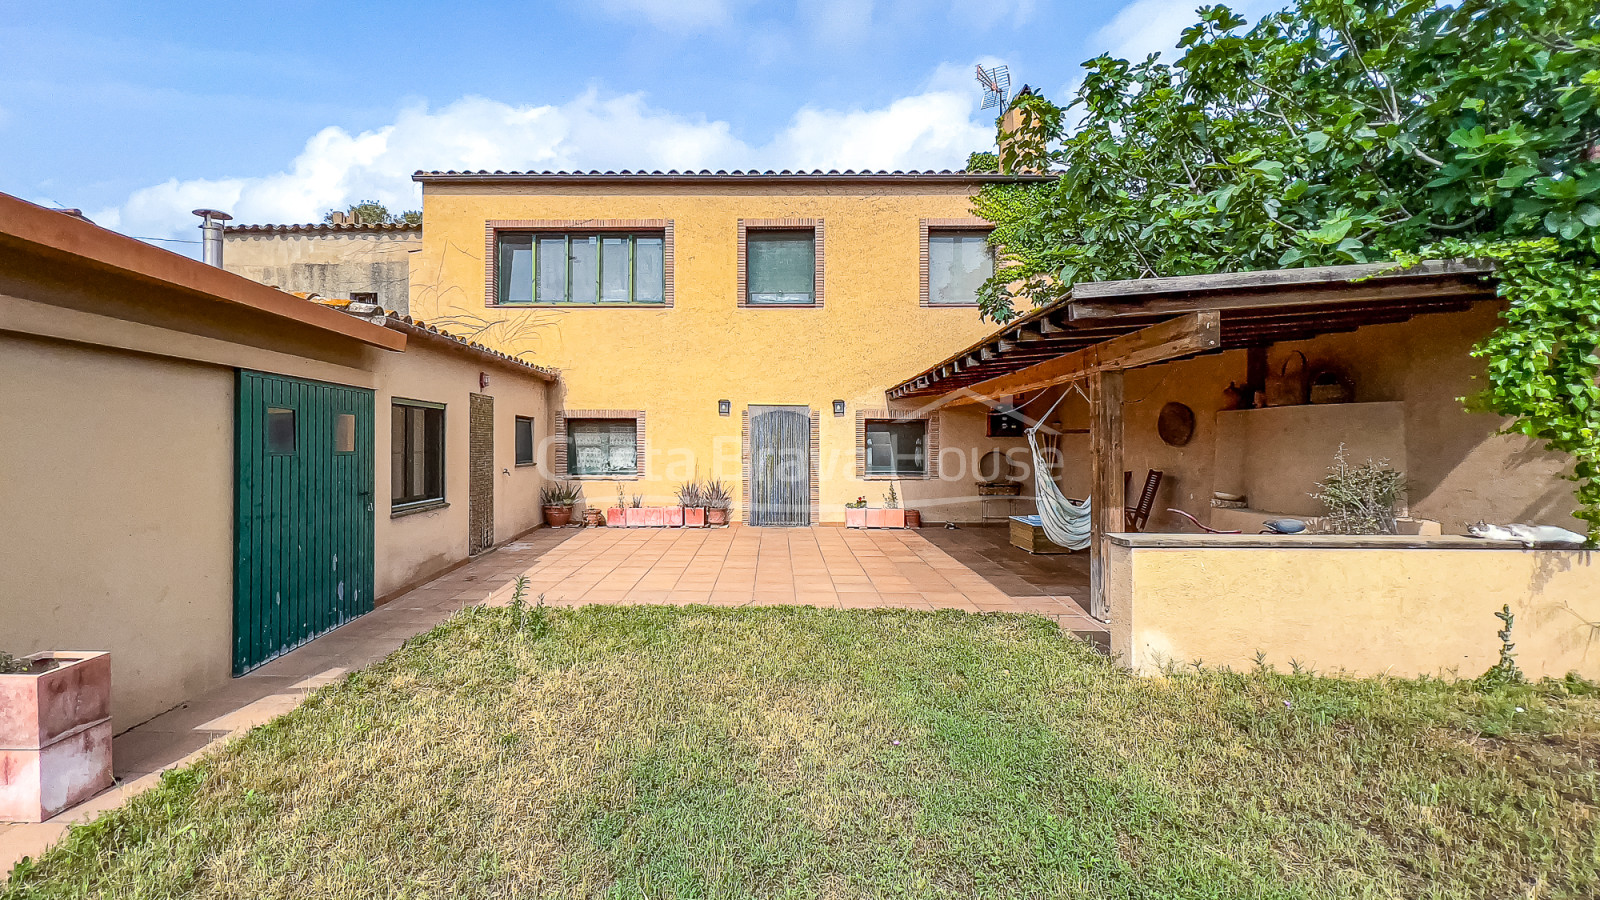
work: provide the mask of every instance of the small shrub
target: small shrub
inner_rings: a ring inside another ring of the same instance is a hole
[[[571,481],[562,481],[543,485],[540,490],[541,506],[574,507],[583,498],[581,485]]]
[[[4,651],[0,651],[0,674],[25,674],[31,671],[31,663],[25,659],[14,656]]]
[[[1510,641],[1514,617],[1507,605],[1503,605],[1502,610],[1495,613],[1496,618],[1500,619],[1504,626],[1496,633],[1501,642],[1499,658],[1495,664],[1475,681],[1480,688],[1491,689],[1507,685],[1525,683],[1525,677],[1515,662],[1514,653],[1515,644]]]
[[[731,494],[726,484],[718,479],[710,479],[703,484],[703,497],[706,508],[724,510],[731,508]]]
[[[1341,444],[1328,475],[1311,496],[1323,502],[1329,512],[1321,521],[1321,532],[1333,534],[1397,534],[1397,507],[1406,495],[1405,475],[1388,465],[1387,461],[1368,461],[1358,466],[1351,466],[1346,459],[1345,447]]]

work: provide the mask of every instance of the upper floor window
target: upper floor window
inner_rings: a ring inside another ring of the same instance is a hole
[[[815,303],[815,286],[816,252],[814,232],[807,230],[767,230],[751,231],[747,234],[748,302],[753,305],[766,304],[810,305]]]
[[[824,252],[823,223],[821,219],[740,219],[738,226],[738,305],[742,307],[819,307],[823,306]]]
[[[989,232],[974,230],[939,230],[929,232],[927,244],[927,304],[932,305],[975,305],[978,301],[978,288],[995,273],[994,249],[988,244]]]
[[[502,232],[497,235],[497,302],[504,305],[533,304],[663,304],[665,300],[665,235],[661,232],[573,232],[551,233]]]

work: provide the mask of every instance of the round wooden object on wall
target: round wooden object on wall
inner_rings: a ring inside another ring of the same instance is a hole
[[[1176,402],[1169,402],[1163,406],[1159,414],[1157,426],[1158,434],[1163,442],[1171,446],[1184,446],[1191,440],[1195,426],[1195,416],[1191,408],[1184,404]]]

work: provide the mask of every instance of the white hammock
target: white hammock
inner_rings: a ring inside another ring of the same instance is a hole
[[[1082,550],[1090,545],[1090,500],[1086,498],[1081,504],[1073,502],[1064,496],[1052,477],[1040,445],[1036,427],[1027,431],[1035,471],[1038,512],[1044,532],[1053,543],[1072,550]]]

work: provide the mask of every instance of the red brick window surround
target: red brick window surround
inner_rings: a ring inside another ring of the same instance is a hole
[[[881,409],[861,409],[856,412],[855,436],[856,458],[855,473],[857,478],[870,481],[911,480],[933,480],[939,477],[939,461],[941,417],[938,411],[924,412],[910,412]],[[925,460],[924,473],[919,475],[879,474],[867,474],[867,425],[869,421],[880,421],[897,423],[926,421]]]
[[[673,219],[520,219],[520,220],[486,220],[485,247],[485,303],[487,307],[520,308],[622,308],[632,309],[672,308],[675,301],[675,224]],[[617,302],[579,303],[564,302],[558,303],[543,302],[506,304],[499,303],[498,281],[500,236],[502,232],[526,232],[604,234],[609,233],[658,232],[662,238],[663,295],[661,303]]]
[[[933,303],[930,299],[930,236],[941,234],[980,233],[986,235],[993,230],[993,224],[984,219],[973,217],[956,218],[922,218],[919,223],[919,305],[923,307],[946,308],[974,307],[977,303]]]
[[[647,453],[646,426],[646,413],[642,410],[564,409],[556,412],[554,421],[555,469],[558,477],[579,480],[600,480],[604,481],[637,480],[645,477]],[[634,423],[636,463],[634,472],[590,475],[572,474],[569,470],[569,446],[568,420],[587,420],[592,419],[626,421]]]
[[[825,265],[825,232],[823,219],[801,218],[783,218],[779,219],[739,219],[737,226],[737,270],[736,289],[738,308],[767,309],[821,309],[824,305]],[[749,289],[748,238],[751,231],[812,231],[814,243],[814,301],[809,303],[751,303]]]

